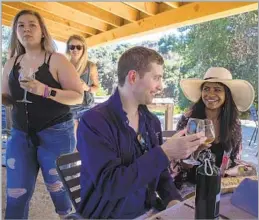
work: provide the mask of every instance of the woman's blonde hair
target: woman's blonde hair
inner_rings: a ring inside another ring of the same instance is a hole
[[[20,55],[25,53],[26,52],[24,46],[20,43],[18,39],[16,29],[17,31],[17,23],[20,16],[25,15],[32,15],[36,17],[39,23],[43,36],[41,40],[41,45],[42,49],[49,53],[52,53],[56,51],[56,46],[49,33],[46,27],[45,23],[43,19],[39,13],[31,10],[21,10],[15,17],[13,21],[12,27],[11,38],[9,47],[10,53],[10,57],[12,57],[15,55],[20,56]]]
[[[84,37],[83,37],[79,35],[71,35],[67,41],[66,46],[66,53],[67,55],[69,60],[71,60],[70,50],[69,49],[69,45],[70,41],[75,40],[77,40],[81,42],[83,46],[83,51],[82,55],[77,63],[75,67],[77,71],[79,74],[80,75],[85,71],[87,64],[88,58],[87,49],[87,45]]]

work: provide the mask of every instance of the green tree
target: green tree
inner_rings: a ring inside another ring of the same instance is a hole
[[[258,98],[257,99],[258,90],[258,74],[257,76],[258,68],[258,16],[256,11],[242,14],[225,18],[190,26],[179,29],[180,33],[178,37],[174,37],[166,36],[159,41],[159,51],[168,54],[171,52],[178,53],[181,58],[181,63],[180,72],[182,78],[198,77],[201,78],[207,69],[212,66],[221,66],[229,69],[232,73],[234,78],[244,79],[249,81],[254,87],[256,94],[255,102],[257,106]],[[182,108],[186,108],[189,103],[180,90],[178,100]]]
[[[8,54],[8,47],[10,35],[11,31],[9,27],[5,26],[2,25],[2,63],[3,67],[5,63],[6,63]]]

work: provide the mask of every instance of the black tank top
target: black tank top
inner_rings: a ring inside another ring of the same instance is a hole
[[[30,135],[34,135],[38,132],[44,129],[54,125],[71,119],[72,117],[69,106],[57,102],[28,92],[27,95],[27,99],[33,102],[29,104],[16,102],[15,103],[12,110],[13,127],[19,130],[26,132]],[[18,79],[19,76],[20,62],[16,64],[18,57],[15,60],[14,65],[10,73],[9,78],[9,86],[11,95],[14,100],[21,100],[24,94],[24,90],[20,87]],[[53,88],[62,89],[60,84],[55,80],[49,70],[49,63],[52,53],[49,57],[46,63],[46,52],[43,65],[39,67],[38,71],[35,74],[35,78],[39,81]]]
[[[80,77],[82,81],[83,80],[88,86],[93,86],[93,82],[90,76],[91,72],[91,70],[90,66],[91,62],[89,61],[88,60],[87,65],[85,71]],[[80,108],[85,105],[82,104],[78,104],[76,105],[70,106],[71,110],[72,113],[78,111],[78,109],[82,109]],[[84,99],[86,99],[86,91],[84,91]]]

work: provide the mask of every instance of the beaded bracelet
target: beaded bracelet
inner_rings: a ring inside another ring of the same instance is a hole
[[[48,85],[45,85],[43,96],[44,98],[48,98],[49,96],[49,89]]]

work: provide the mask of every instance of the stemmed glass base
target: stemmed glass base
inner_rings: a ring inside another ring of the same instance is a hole
[[[21,99],[23,100],[18,100],[15,102],[28,103],[32,103],[32,102],[25,99]]]
[[[19,75],[19,79],[18,77],[19,82],[28,82],[35,79],[35,74],[32,67],[28,69],[30,70],[29,71],[26,75],[26,72],[20,72]],[[28,91],[26,90],[24,90],[24,96],[22,100],[17,100],[17,102],[28,103],[32,103],[31,101],[27,100],[27,95]]]
[[[24,92],[24,96],[22,100],[18,100],[15,102],[29,103],[33,103],[31,101],[27,100],[27,92],[26,89]]]

